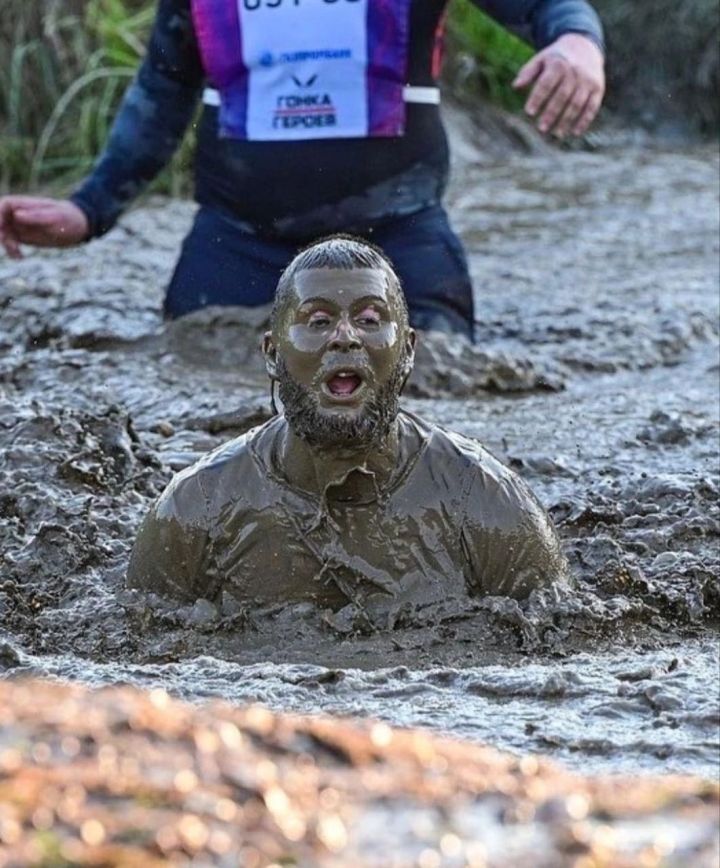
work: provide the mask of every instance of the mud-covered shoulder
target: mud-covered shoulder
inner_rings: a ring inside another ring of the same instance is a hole
[[[213,598],[217,591],[217,577],[214,569],[210,540],[217,516],[228,501],[238,502],[257,488],[258,471],[253,453],[253,446],[264,435],[271,422],[221,446],[190,467],[177,474],[145,517],[135,541],[127,572],[127,587],[182,599]]]
[[[468,566],[468,584],[472,592],[524,598],[534,589],[569,581],[567,563],[556,531],[546,511],[527,483],[475,439],[414,419],[415,423],[426,425],[427,447],[432,463],[453,465],[462,483],[463,496],[460,535]]]
[[[469,482],[464,510],[461,538],[468,564],[468,582],[470,590],[475,593],[525,598],[534,590],[569,582],[568,566],[556,531],[549,516],[527,484],[511,470],[494,459],[490,465],[477,467]]]
[[[489,486],[499,486],[506,482],[519,480],[516,474],[498,459],[476,439],[448,429],[436,423],[430,422],[404,410],[402,414],[404,424],[414,427],[424,441],[428,459],[434,463],[445,463],[464,476],[466,480],[478,473],[486,480]]]
[[[155,511],[158,518],[172,518],[195,523],[210,522],[213,516],[218,514],[229,500],[236,502],[253,493],[253,481],[259,474],[258,458],[266,449],[266,445],[273,437],[279,419],[273,419],[216,448],[194,464],[178,473],[171,481],[156,504]]]

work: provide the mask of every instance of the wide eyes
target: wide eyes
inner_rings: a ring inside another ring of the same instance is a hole
[[[380,323],[381,319],[379,312],[373,307],[366,307],[358,314],[355,320],[362,325],[377,325]]]
[[[330,313],[326,311],[318,310],[312,312],[308,318],[308,324],[313,327],[318,328],[323,328],[327,327],[331,324],[332,320]]]
[[[368,306],[352,316],[353,323],[363,328],[371,328],[380,324],[382,319],[379,311],[374,306]],[[318,330],[322,330],[330,327],[335,321],[335,315],[326,310],[319,309],[311,312],[308,317],[307,324],[312,328]]]

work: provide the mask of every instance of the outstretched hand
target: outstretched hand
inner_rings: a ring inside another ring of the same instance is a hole
[[[88,221],[82,210],[69,200],[58,200],[49,198],[15,195],[0,197],[0,242],[11,259],[22,259],[21,244],[43,247],[64,247],[78,244],[87,238],[89,231]]]
[[[605,90],[604,59],[602,52],[592,40],[580,34],[568,33],[560,37],[553,43],[541,51],[522,67],[513,83],[513,88],[522,89],[533,85],[524,110],[532,117],[538,116],[537,125],[542,133],[551,132],[561,139],[569,134],[582,135],[594,119],[601,105]]]

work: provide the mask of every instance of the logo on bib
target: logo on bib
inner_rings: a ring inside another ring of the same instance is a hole
[[[335,126],[337,122],[337,113],[330,94],[299,95],[295,94],[277,96],[272,123],[274,129],[288,129],[330,127]]]
[[[295,75],[291,76],[293,81],[297,87],[301,88],[305,88],[310,87],[314,84],[317,79],[317,74],[313,75],[304,82]]]
[[[279,59],[281,63],[296,64],[311,61],[316,62],[339,61],[352,59],[353,53],[350,48],[343,48],[339,49],[304,50],[300,51],[284,52],[280,54]]]

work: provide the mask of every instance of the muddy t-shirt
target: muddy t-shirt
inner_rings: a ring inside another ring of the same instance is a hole
[[[395,604],[429,605],[478,593],[524,597],[532,590],[564,578],[565,564],[555,532],[540,504],[521,479],[471,439],[448,432],[403,411],[399,416],[400,452],[396,471],[385,485],[379,487],[369,475],[365,486],[353,486],[354,499],[348,500],[342,484],[318,496],[295,487],[284,477],[278,454],[287,422],[282,415],[219,448],[174,478],[142,525],[130,561],[129,586],[185,599],[217,599],[225,590],[242,602],[309,601],[337,609],[350,602],[362,606],[378,599],[390,599]]]

